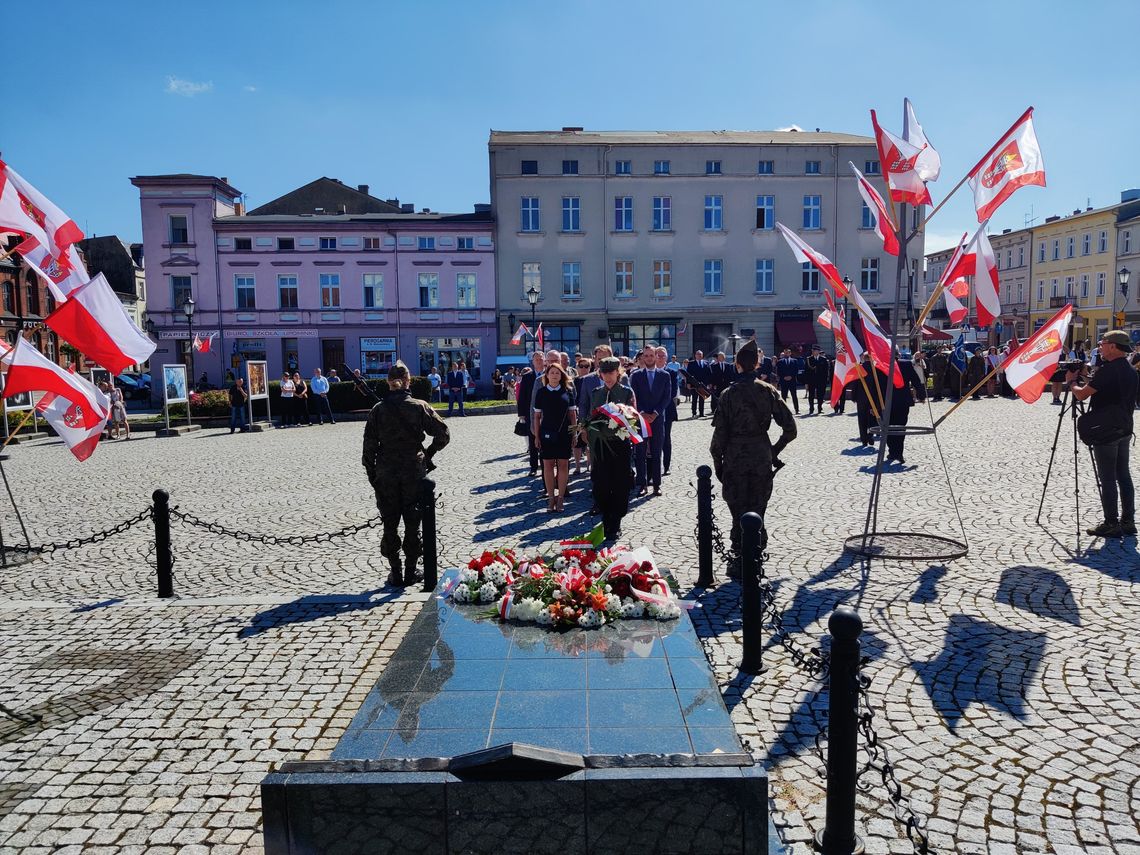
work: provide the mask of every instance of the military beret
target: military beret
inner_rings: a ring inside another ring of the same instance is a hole
[[[621,365],[620,359],[616,357],[603,357],[599,363],[599,367],[600,371],[605,372],[618,370]]]

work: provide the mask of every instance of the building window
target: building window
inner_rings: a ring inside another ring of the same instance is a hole
[[[653,260],[653,296],[658,297],[671,297],[671,260]]]
[[[1073,295],[1074,277],[1070,276],[1065,278],[1065,296],[1067,299],[1071,299]]]
[[[538,197],[521,197],[521,221],[520,230],[523,232],[538,232],[540,229],[540,216],[539,201]]]
[[[321,307],[331,309],[340,308],[340,275],[336,273],[321,273],[319,276],[319,282],[321,298]]]
[[[418,290],[419,308],[437,308],[439,305],[439,274],[434,273],[418,273]]]
[[[819,290],[819,271],[810,263],[802,263],[801,286],[801,291],[806,292],[817,293]]]
[[[562,197],[562,230],[565,232],[577,232],[581,230],[580,215],[580,197]]]
[[[704,262],[704,296],[717,296],[723,294],[723,260],[719,259],[706,259]]]
[[[1044,280],[1038,280],[1037,287],[1037,301],[1040,305],[1044,300]]]
[[[363,249],[366,251],[378,251],[382,249],[382,237],[367,236],[363,238]]]
[[[862,291],[867,292],[878,291],[879,285],[879,258],[863,258],[861,265],[860,287]]]
[[[337,247],[337,238],[333,236],[325,236],[319,238],[319,249],[323,251],[334,251]]]
[[[250,310],[256,308],[255,284],[255,277],[250,275],[235,275],[236,308],[240,310]]]
[[[652,227],[653,231],[671,231],[671,197],[653,197],[653,220]]]
[[[279,308],[284,309],[297,309],[299,304],[298,301],[298,276],[295,274],[279,274],[277,278],[278,282],[279,302]]]
[[[1082,255],[1087,256],[1091,254],[1091,234],[1087,233],[1082,236]]]
[[[1089,296],[1089,274],[1082,274],[1081,277],[1081,294],[1080,292],[1081,299],[1086,300]]]
[[[581,351],[581,334],[579,325],[548,325],[543,323],[544,342],[548,349],[552,349],[568,353],[572,358]]]
[[[864,202],[861,209],[861,224],[860,228],[865,229],[873,229],[875,225],[875,218],[869,206]]]
[[[633,198],[629,196],[620,196],[614,198],[614,231],[633,231]]]
[[[521,160],[521,174],[526,175],[538,175],[538,164],[537,160]]]
[[[469,236],[465,237],[457,237],[457,251],[474,251],[474,238]]]
[[[463,308],[472,309],[476,307],[477,299],[477,281],[475,273],[457,273],[456,278],[457,307],[463,309]]]
[[[757,174],[766,175],[774,174],[774,162],[771,160],[758,160]]]
[[[419,236],[417,239],[417,251],[434,251],[436,247],[435,237]]]
[[[1025,262],[1025,246],[1019,246],[1018,251],[1018,267],[1024,266]]]
[[[1059,260],[1060,256],[1060,243],[1059,239],[1054,239],[1052,242],[1052,260]]]
[[[34,315],[38,315],[38,292],[37,283],[33,280],[29,280],[25,287],[25,295],[24,310],[25,314]]]
[[[722,208],[722,201],[723,197],[718,195],[706,195],[704,198],[704,231],[719,231],[723,229]]]
[[[805,195],[803,198],[803,228],[810,230],[817,230],[821,228],[821,197],[818,195]]]
[[[171,244],[189,244],[188,227],[188,218],[184,215],[171,215],[169,218],[169,238]]]
[[[661,345],[671,349],[676,345],[676,323],[651,324],[643,324],[614,325],[609,329],[610,342],[616,356],[635,355],[647,345]]]
[[[758,230],[769,230],[774,228],[774,196],[770,195],[758,195],[756,198],[756,223],[755,228]]]
[[[1051,297],[1056,299],[1059,295],[1059,281],[1056,277],[1051,280]]]
[[[620,297],[633,297],[633,261],[615,261],[615,296]]]
[[[880,168],[880,162],[877,160],[869,160],[865,162],[864,175],[879,175],[881,171]]]
[[[522,265],[522,289],[523,299],[525,299],[525,293],[533,288],[541,293],[541,264],[538,262],[524,262]]]
[[[659,175],[670,175],[670,160],[654,160],[654,174]]]
[[[1131,253],[1131,234],[1130,230],[1125,230],[1122,234],[1122,250],[1121,254],[1126,255]]]
[[[1098,297],[1105,297],[1106,275],[1103,271],[1097,274],[1097,290],[1096,292]]]
[[[1023,302],[1024,290],[1024,284],[1019,282],[1017,286],[1017,302],[1019,303]]]
[[[809,160],[805,162],[805,174],[812,175],[816,175],[821,174],[821,162],[817,160]]]
[[[295,247],[295,239],[291,237],[277,237],[277,251],[294,251]]]
[[[717,175],[722,174],[721,161],[717,160],[706,160],[705,170],[707,175]]]
[[[183,304],[192,297],[191,276],[170,276],[172,299],[172,307],[176,315],[181,313]],[[14,307],[8,310],[15,313]]]
[[[575,175],[579,174],[579,162],[576,160],[562,160],[562,175]]]
[[[363,298],[363,304],[364,308],[382,308],[384,304],[383,273],[364,273],[362,276]]]
[[[234,250],[239,252],[244,251],[252,251],[252,238],[244,237],[234,237]]]
[[[575,262],[562,262],[563,298],[576,299],[582,297],[581,288],[581,262],[573,261]]]
[[[1043,240],[1039,245],[1038,260],[1039,263],[1043,263],[1046,259],[1046,244]]]
[[[774,294],[774,260],[769,258],[756,260],[756,267],[755,290],[756,294]]]
[[[1099,234],[1098,245],[1098,253],[1103,253],[1107,251],[1107,246],[1108,242],[1107,237],[1107,231],[1102,230]]]
[[[631,160],[616,160],[614,166],[614,175],[632,175]]]
[[[1069,258],[1073,258],[1075,254],[1075,238],[1070,236],[1067,240],[1066,257]]]

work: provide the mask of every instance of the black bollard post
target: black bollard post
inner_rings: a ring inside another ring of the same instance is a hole
[[[742,552],[741,559],[743,657],[740,667],[740,672],[756,675],[765,671],[762,659],[763,646],[762,633],[763,612],[761,599],[759,573],[760,532],[763,526],[762,518],[756,512],[748,512],[740,519]]]
[[[697,587],[705,588],[714,587],[712,531],[713,520],[712,499],[712,468],[707,465],[702,465],[697,468],[697,530],[699,574],[696,583]]]
[[[154,527],[158,594],[159,598],[172,598],[174,594],[173,588],[170,525],[169,494],[165,491],[157,488],[152,495],[153,503],[152,518]]]
[[[827,762],[826,819],[824,828],[816,837],[817,847],[826,855],[860,855],[864,850],[863,843],[855,833],[855,807],[857,780],[858,697],[857,676],[861,653],[860,636],[863,626],[860,616],[852,609],[840,607],[830,615],[828,627],[832,637]]]
[[[435,482],[426,478],[421,483],[421,492],[420,499],[422,526],[423,570],[424,568],[423,592],[430,592],[435,589],[438,579],[438,564],[436,526]]]

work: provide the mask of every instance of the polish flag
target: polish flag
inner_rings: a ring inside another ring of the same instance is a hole
[[[846,290],[838,270],[834,264],[825,256],[812,248],[797,235],[777,220],[776,228],[785,239],[797,260],[802,264],[810,263],[818,269],[829,283],[842,295]]]
[[[201,338],[196,334],[193,341],[193,347],[196,352],[203,353],[209,353],[211,349],[211,342],[218,333],[212,333],[204,339]]]
[[[544,337],[542,327],[542,323],[539,323],[534,335],[536,343],[536,350],[540,351],[544,350]]]
[[[43,391],[55,394],[76,406],[72,418],[76,425],[92,428],[105,421],[108,415],[108,408],[105,404],[106,396],[101,396],[95,386],[77,374],[71,374],[50,361],[25,339],[20,337],[11,355],[4,392],[5,397],[28,391]]]
[[[530,331],[525,323],[521,323],[510,341],[510,345],[518,345],[522,343],[524,333],[529,335]]]
[[[981,224],[991,218],[1000,205],[1020,187],[1031,185],[1046,186],[1046,178],[1042,154],[1032,124],[1033,107],[1030,107],[976,165],[969,173],[968,180],[973,193],[978,220]]]
[[[1072,303],[1064,307],[1048,322],[1008,355],[1003,365],[1007,381],[1019,397],[1027,403],[1033,403],[1038,400],[1064,352],[1064,344],[1072,314]]]
[[[914,168],[919,178],[925,181],[937,181],[940,175],[941,163],[939,154],[930,144],[914,113],[913,105],[908,98],[904,98],[904,137],[907,142],[921,150],[915,160]]]
[[[61,303],[65,301],[70,293],[90,281],[90,277],[75,247],[70,247],[66,253],[67,265],[63,266],[37,238],[29,237],[16,247],[14,251],[19,253],[25,262],[47,281],[48,287],[57,301]]]
[[[998,272],[996,256],[985,232],[988,221],[981,225],[953,266],[948,265],[949,277],[968,275],[974,276],[974,284],[979,326],[988,326],[1001,315],[998,281]]]
[[[117,375],[130,365],[146,361],[156,349],[155,343],[134,324],[102,274],[98,274],[95,278],[72,293],[69,298],[45,319],[45,324],[88,357]]]
[[[892,200],[919,205],[930,205],[932,200],[924,182],[916,170],[916,163],[922,152],[921,148],[895,136],[878,125],[876,111],[870,110],[882,171],[887,181]]]
[[[969,288],[967,281],[964,277],[959,277],[949,284],[943,291],[946,308],[952,325],[959,325],[968,316],[968,307],[960,301],[968,298]]]
[[[82,424],[81,404],[76,404],[61,396],[54,396],[47,406],[41,408],[44,398],[36,408],[68,447],[77,460],[84,461],[93,453],[102,435],[110,410],[110,399],[96,387],[94,391],[100,405],[104,407],[104,415],[94,427],[87,427]]]
[[[863,352],[863,347],[847,325],[842,312],[837,310],[830,293],[825,293],[828,308],[829,321],[833,325],[829,327],[839,340],[839,344],[857,361],[861,360]]]
[[[4,162],[0,160],[0,231],[14,231],[36,239],[47,248],[49,253],[60,267],[68,267],[71,263],[68,251],[73,244],[83,239],[84,234],[70,218]]]
[[[848,162],[857,178],[859,191],[865,203],[874,216],[874,230],[883,243],[884,251],[893,256],[899,256],[900,248],[895,231],[895,226],[887,210],[884,200],[853,163]]]

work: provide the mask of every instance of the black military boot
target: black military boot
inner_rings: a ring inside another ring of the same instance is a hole
[[[403,587],[410,587],[423,580],[423,572],[417,566],[418,557],[405,555],[405,563],[403,581]]]
[[[391,570],[385,584],[396,587],[403,587],[404,584],[402,576],[401,560],[398,556],[389,560]]]

